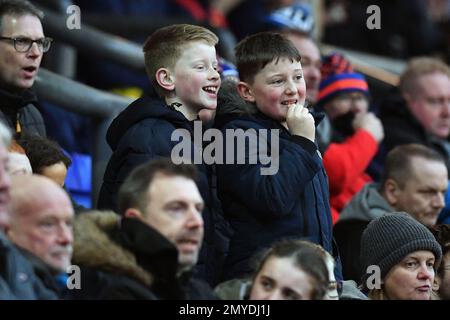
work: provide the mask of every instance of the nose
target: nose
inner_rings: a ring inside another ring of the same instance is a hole
[[[426,280],[431,279],[429,280],[434,280],[434,269],[427,266],[426,263],[422,263],[418,274],[418,279],[422,280]]]
[[[33,58],[37,58],[43,54],[42,50],[36,42],[33,42],[31,47],[27,53],[27,56]]]
[[[444,103],[443,103],[441,116],[446,118],[450,117],[450,99],[447,100],[446,99]]]
[[[286,94],[292,95],[297,93],[297,88],[296,84],[292,81],[287,81],[286,84],[285,90]]]
[[[211,79],[215,80],[220,79],[220,75],[218,71],[214,68],[210,68],[209,77],[209,79]]]
[[[194,229],[203,228],[204,223],[202,215],[200,211],[198,211],[195,207],[191,209],[190,212],[187,223],[187,227],[190,229]]]
[[[73,232],[72,227],[68,225],[65,223],[61,226],[58,239],[59,239],[59,243],[63,245],[68,245],[73,243]]]
[[[442,193],[440,192],[439,191],[433,199],[433,203],[432,204],[435,208],[442,209],[445,205],[445,195]]]

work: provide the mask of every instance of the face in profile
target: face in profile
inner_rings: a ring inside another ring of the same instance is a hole
[[[65,164],[61,161],[59,162],[42,168],[40,174],[47,177],[55,182],[62,187],[64,186],[67,173],[67,168]]]
[[[48,265],[55,270],[59,272],[66,272],[66,270],[71,264],[73,237],[72,223],[74,212],[71,201],[65,191],[53,182],[45,178],[39,177],[39,180],[34,179],[38,176],[15,176],[13,182],[12,190],[13,200],[13,211],[10,216],[10,227],[7,233],[8,237],[15,243],[40,258]],[[17,189],[21,189],[28,194],[32,194],[34,196],[18,195],[21,191]],[[24,197],[30,198],[27,201]]]
[[[389,271],[384,280],[384,291],[387,297],[391,300],[430,300],[435,274],[434,270],[435,258],[433,252],[421,250],[408,254],[401,262],[396,265]]]
[[[273,61],[269,63],[255,75],[253,83],[247,83],[247,94],[243,94],[243,98],[250,102],[255,102],[259,110],[267,116],[278,121],[282,122],[286,121],[286,118],[289,107],[298,104],[304,105],[306,94],[306,87],[301,63],[297,61],[293,61],[288,58],[281,58],[277,61]],[[241,88],[243,83],[241,82]]]
[[[260,271],[255,278],[250,293],[250,300],[309,300],[313,299],[314,289],[314,279],[300,268],[294,264],[294,260],[291,258],[282,258],[273,256],[267,259]]]
[[[435,72],[437,73],[428,74],[421,76],[417,81],[417,88],[413,94],[406,94],[405,98],[411,111],[416,119],[422,124],[426,131],[439,138],[444,139],[448,138],[450,131],[450,79],[446,74]]]
[[[161,174],[157,174],[151,183],[148,193],[148,199],[149,203],[143,216],[144,222],[151,226],[164,236],[177,247],[179,255],[178,257],[180,266],[191,267],[197,263],[199,251],[201,247],[203,238],[203,223],[202,212],[204,207],[204,203],[197,187],[194,181],[182,176],[169,176]]]
[[[436,223],[440,212],[445,204],[445,194],[448,184],[447,167],[441,162],[428,160],[420,157],[414,157],[411,161],[410,165],[412,170],[410,175],[404,183],[403,187],[399,187],[390,197],[394,207],[399,211],[405,211],[426,226],[433,227]]]

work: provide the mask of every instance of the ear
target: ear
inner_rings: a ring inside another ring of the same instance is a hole
[[[156,80],[161,87],[168,91],[173,91],[175,88],[174,80],[172,75],[170,71],[166,68],[161,68],[156,71],[155,77],[156,75]]]
[[[384,195],[388,203],[393,207],[395,207],[398,202],[398,196],[400,189],[396,181],[392,179],[387,179],[384,186]]]
[[[251,102],[255,102],[255,99],[249,86],[246,82],[240,81],[237,85],[237,89],[240,96],[246,101]]]
[[[143,217],[140,211],[140,210],[133,208],[128,208],[125,212],[124,216],[128,218],[131,218],[142,219]]]
[[[434,292],[438,292],[441,285],[441,280],[439,276],[435,275],[434,281],[432,285],[432,289]]]

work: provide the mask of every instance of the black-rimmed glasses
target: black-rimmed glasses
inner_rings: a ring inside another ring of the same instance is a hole
[[[22,53],[28,52],[31,48],[34,42],[35,43],[37,44],[39,48],[43,53],[48,52],[49,49],[53,40],[52,38],[47,37],[35,40],[23,37],[18,37],[14,38],[8,37],[0,37],[0,40],[8,40],[13,42],[13,45],[16,51]]]

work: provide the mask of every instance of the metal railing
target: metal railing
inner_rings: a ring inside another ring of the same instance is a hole
[[[106,165],[111,154],[111,150],[106,143],[106,131],[113,118],[133,100],[96,89],[69,79],[72,72],[64,68],[65,54],[59,54],[61,66],[55,70],[65,76],[59,75],[44,69],[40,69],[35,86],[39,98],[54,104],[66,110],[94,118],[94,130],[92,184],[92,198],[95,205]],[[107,33],[90,26],[84,22],[81,29],[70,30],[66,28],[66,16],[63,9],[72,3],[68,0],[60,0],[56,8],[61,14],[41,7],[45,13],[44,26],[45,33],[59,42],[69,45],[88,55],[94,55],[133,69],[144,70],[144,59],[141,47],[130,41]],[[322,46],[323,52],[336,51],[344,52],[360,71],[395,86],[399,74],[404,70],[405,63],[339,48],[327,46]],[[97,25],[105,29],[109,26],[111,32],[129,29],[125,24],[141,31],[148,27],[154,27],[162,23],[166,24],[175,23],[171,20],[159,21],[153,21],[143,24],[145,20],[127,19],[111,24],[106,22],[112,17],[97,21]],[[55,0],[38,0],[38,4],[48,5],[55,2]],[[69,64],[74,63],[70,54],[68,58]]]
[[[37,77],[35,87],[39,98],[54,104],[66,110],[91,117],[93,120],[93,129],[92,172],[92,196],[93,204],[96,203],[103,176],[106,166],[111,154],[111,150],[105,140],[107,129],[114,117],[128,105],[132,102],[132,99],[116,95],[99,90],[80,83],[41,68]]]

